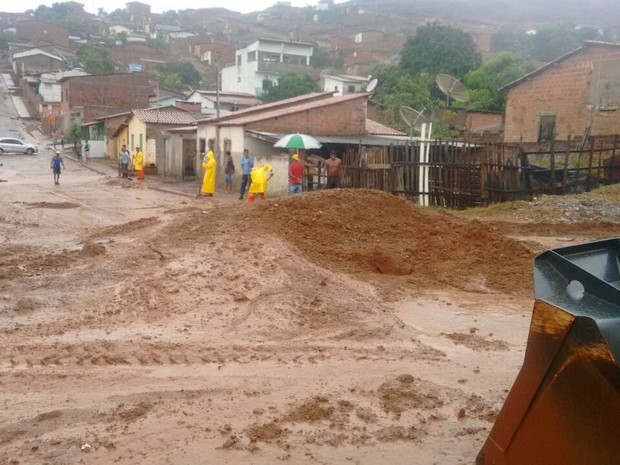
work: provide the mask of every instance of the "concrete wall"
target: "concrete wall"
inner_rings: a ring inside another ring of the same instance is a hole
[[[620,46],[608,44],[598,45],[590,44],[584,46],[583,50],[557,63],[508,90],[504,139],[506,143],[538,142],[540,118],[544,115],[555,115],[556,121],[555,138],[564,140],[571,136],[581,136],[589,125],[593,123],[591,135],[606,135],[617,134],[620,130],[620,87]],[[612,108],[615,101],[616,109]]]
[[[34,74],[39,74],[49,72],[53,72],[61,70],[65,68],[65,64],[64,61],[53,58],[43,54],[35,55],[14,59],[13,64],[13,69],[16,75],[20,76]]]

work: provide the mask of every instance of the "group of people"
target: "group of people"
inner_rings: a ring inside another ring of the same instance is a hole
[[[250,154],[248,149],[244,149],[243,155],[241,159],[241,180],[239,200],[243,200],[247,189],[249,202],[254,202],[256,196],[260,196],[261,200],[265,200],[268,183],[273,175],[273,168],[270,164],[260,165]],[[215,193],[215,181],[217,164],[213,150],[210,145],[209,150],[203,160],[202,165],[204,172],[201,194],[210,197]],[[300,161],[299,155],[296,153],[292,155],[289,167],[289,194],[297,194],[303,191],[304,162]],[[340,187],[340,180],[342,173],[342,162],[337,156],[336,150],[332,150],[329,159],[325,161],[325,168],[327,176],[326,188],[330,189]],[[230,151],[226,151],[225,166],[225,186],[226,192],[232,192],[235,167]]]
[[[119,175],[123,178],[129,178],[129,168],[133,160],[133,171],[137,179],[144,180],[144,156],[139,146],[135,146],[135,153],[132,160],[131,154],[126,145],[122,145],[119,160],[120,163],[119,167],[120,171]]]
[[[248,149],[244,149],[243,155],[241,159],[241,164],[242,174],[239,200],[243,200],[247,189],[249,202],[254,202],[255,197],[259,196],[262,200],[266,200],[266,194],[268,182],[273,175],[273,168],[269,163],[262,166],[257,163],[254,157],[250,156]],[[201,190],[202,195],[207,196],[212,196],[215,191],[215,180],[217,164],[212,147],[210,147],[202,163],[204,170],[204,175]],[[225,186],[226,192],[232,192],[233,188],[233,177],[235,173],[235,165],[230,151],[226,151],[225,166]]]

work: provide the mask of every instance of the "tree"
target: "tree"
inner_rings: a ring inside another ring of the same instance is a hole
[[[158,66],[156,73],[161,86],[179,89],[186,87],[196,86],[201,81],[201,74],[189,61],[183,60],[166,63]]]
[[[71,122],[69,127],[65,136],[65,142],[72,142],[84,139],[85,131],[75,122]]]
[[[381,106],[381,122],[409,133],[410,129],[402,119],[399,113],[401,106],[407,106],[421,111],[434,109],[438,107],[438,102],[431,96],[431,90],[433,79],[429,73],[424,72],[414,75],[403,72],[398,66],[390,65],[377,65],[372,69],[372,74],[378,81],[377,91],[373,97],[373,101]]]
[[[161,21],[163,24],[170,25],[178,25],[179,23],[179,16],[176,10],[167,10],[162,13],[161,17]]]
[[[264,92],[261,98],[266,102],[272,102],[301,95],[320,90],[318,86],[312,77],[306,74],[300,74],[290,73],[279,78],[278,82],[274,84],[270,80],[265,81],[263,86]]]
[[[115,69],[115,65],[110,55],[109,51],[105,45],[98,43],[89,43],[81,46],[77,53],[79,64],[87,73],[94,74],[106,74],[113,73]]]
[[[438,20],[418,27],[414,36],[408,38],[401,53],[400,67],[402,71],[415,75],[425,70],[433,76],[439,73],[447,73],[459,78],[471,70],[477,68],[482,62],[481,55],[477,48],[471,35],[459,29],[441,24]]]
[[[465,86],[469,89],[470,99],[467,105],[468,108],[474,110],[482,110],[503,111],[505,108],[505,94],[499,91],[499,88],[524,76],[528,70],[521,59],[509,52],[502,52],[493,59],[488,61],[477,69],[471,71],[465,76],[464,81]]]

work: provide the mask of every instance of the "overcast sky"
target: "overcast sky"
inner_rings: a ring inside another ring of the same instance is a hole
[[[260,11],[271,6],[276,3],[276,0],[179,0],[172,2],[168,0],[138,0],[142,3],[151,5],[151,11],[154,13],[160,13],[167,10],[195,9],[204,8],[223,7],[233,11],[244,13],[256,11]],[[48,1],[36,0],[7,1],[3,0],[0,7],[0,11],[11,12],[22,12],[29,9],[35,9],[40,5],[51,7],[53,3],[62,3],[62,0],[52,0]],[[91,13],[96,13],[100,6],[108,13],[120,8],[124,8],[128,0],[75,0],[79,3],[84,4],[85,10]],[[319,0],[290,0],[291,6],[302,7],[307,5],[316,6]],[[334,3],[341,3],[341,1],[337,1]]]

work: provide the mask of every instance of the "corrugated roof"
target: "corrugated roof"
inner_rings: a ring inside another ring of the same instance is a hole
[[[193,124],[198,120],[204,118],[204,115],[200,113],[193,113],[182,111],[176,111],[168,109],[133,109],[133,114],[143,122],[146,123],[169,124],[182,125],[188,125]]]
[[[36,48],[34,49],[33,49],[21,52],[18,52],[13,55],[13,59],[26,57],[38,55],[43,55],[56,60],[60,61],[64,61],[64,59],[63,58],[42,50]]]

